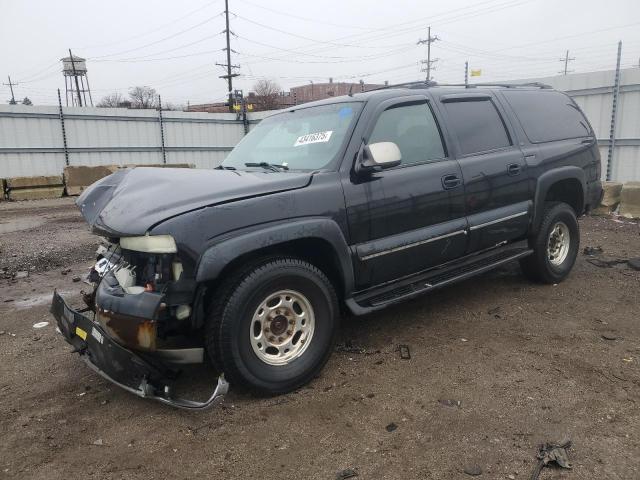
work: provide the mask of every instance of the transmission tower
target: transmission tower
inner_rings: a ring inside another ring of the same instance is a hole
[[[230,36],[233,32],[230,31],[229,22],[229,15],[228,0],[225,0],[225,15],[226,27],[224,31],[226,38],[226,48],[222,49],[226,51],[226,55],[227,59],[226,64],[216,63],[216,65],[224,67],[227,71],[226,75],[221,75],[219,78],[227,79],[228,87],[228,95],[229,111],[233,112],[233,86],[232,79],[240,75],[240,74],[236,72],[232,73],[232,69],[236,68],[236,69],[240,68],[240,65],[233,65],[231,62],[231,52],[238,53],[232,50],[230,44]]]
[[[427,73],[426,78],[427,83],[432,80],[431,74],[432,70],[436,70],[434,65],[439,59],[431,59],[431,44],[436,41],[440,40],[439,37],[431,35],[431,28],[429,25],[427,39],[421,39],[416,43],[419,45],[427,44],[427,60],[421,60],[421,63],[426,66],[421,68],[421,71]]]

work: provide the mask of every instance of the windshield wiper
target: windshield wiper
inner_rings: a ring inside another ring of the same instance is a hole
[[[220,164],[222,165],[220,165],[214,168],[217,169],[232,170],[236,170],[236,167],[231,166],[227,166]]]
[[[248,167],[261,167],[271,171],[278,172],[282,170],[289,170],[288,166],[284,165],[268,163],[269,162],[251,162],[243,164]]]

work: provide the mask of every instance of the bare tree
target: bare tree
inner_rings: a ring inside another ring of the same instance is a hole
[[[31,106],[33,105],[32,101],[27,97],[24,97],[23,101],[22,99],[22,104],[24,105]]]
[[[277,99],[280,91],[280,87],[278,83],[270,79],[261,79],[254,85],[255,99],[257,106],[257,110],[269,110],[276,109],[278,105]]]
[[[96,107],[108,108],[112,108],[121,107],[126,105],[126,101],[122,94],[116,92],[113,93],[108,95],[104,97],[97,103]]]
[[[129,90],[129,95],[131,102],[131,108],[140,109],[155,109],[158,105],[158,95],[155,89],[147,86],[137,86],[139,87],[134,87]]]

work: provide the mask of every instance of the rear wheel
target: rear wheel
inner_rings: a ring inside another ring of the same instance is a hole
[[[319,269],[304,261],[292,258],[270,259],[232,280],[232,285],[220,289],[229,293],[227,299],[221,298],[207,324],[207,344],[209,353],[219,364],[230,382],[245,386],[258,393],[266,394],[283,393],[293,390],[308,382],[319,372],[331,354],[338,321],[338,308],[336,294],[329,280]]]
[[[524,275],[535,281],[552,284],[558,283],[568,276],[575,262],[578,253],[580,240],[579,235],[579,227],[574,210],[567,204],[560,202],[549,202],[545,204],[545,209],[540,227],[536,236],[529,242],[535,253],[519,261]]]

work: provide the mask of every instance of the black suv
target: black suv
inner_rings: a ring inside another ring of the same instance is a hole
[[[93,230],[111,242],[99,251],[98,262],[89,276],[96,289],[86,296],[87,310],[73,310],[55,293],[52,308],[64,336],[96,371],[132,392],[184,408],[208,407],[227,390],[229,381],[259,393],[286,393],[304,384],[317,374],[330,356],[342,309],[361,315],[472,276],[517,259],[527,277],[543,283],[559,283],[569,274],[579,249],[579,229],[576,218],[598,204],[602,196],[600,157],[593,130],[581,110],[567,95],[542,85],[438,86],[421,83],[389,88],[311,103],[278,112],[259,123],[215,170],[140,168],[119,171],[88,188],[76,202]],[[170,389],[178,364],[203,362],[206,355],[221,374],[213,396],[205,403],[177,399]]]

